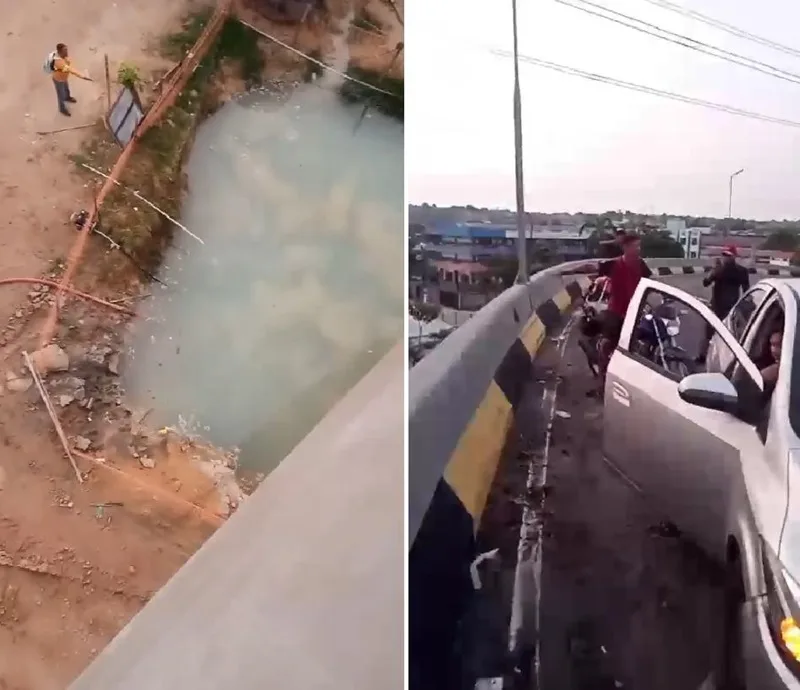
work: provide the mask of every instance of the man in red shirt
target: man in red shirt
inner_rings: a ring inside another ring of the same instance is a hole
[[[623,256],[601,267],[601,272],[610,283],[610,296],[609,305],[604,317],[603,336],[600,345],[600,366],[603,380],[607,365],[618,343],[627,310],[641,278],[649,278],[653,273],[641,257],[641,242],[638,235],[628,234],[622,240]]]

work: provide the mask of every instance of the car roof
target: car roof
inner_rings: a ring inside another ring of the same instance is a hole
[[[758,284],[768,285],[779,290],[783,295],[787,292],[785,288],[788,288],[788,290],[795,299],[800,295],[800,277],[789,277],[783,278],[773,277],[769,277],[759,281]]]

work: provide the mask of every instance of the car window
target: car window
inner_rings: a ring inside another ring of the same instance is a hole
[[[653,287],[644,295],[631,339],[629,352],[677,381],[690,374],[705,371],[705,366],[698,363],[699,356],[703,351],[703,346],[714,334],[713,328],[699,312],[684,302]],[[733,360],[734,354],[721,338],[715,338],[726,359]]]
[[[740,343],[742,342],[746,332],[748,324],[759,307],[769,292],[764,288],[756,286],[743,296],[732,309],[728,319],[731,331]]]

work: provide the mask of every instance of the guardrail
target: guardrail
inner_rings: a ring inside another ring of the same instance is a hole
[[[469,567],[475,556],[475,536],[503,448],[535,356],[547,333],[554,329],[588,281],[586,274],[597,271],[597,260],[569,262],[534,274],[528,284],[510,287],[450,335],[409,373],[409,477],[408,490],[409,580],[409,652],[411,689],[444,686],[457,625],[472,590]],[[708,272],[711,262],[679,259],[651,259],[647,262],[658,276]],[[789,275],[788,271],[770,268],[753,272],[771,275]]]
[[[405,343],[396,347],[360,381],[268,477],[257,490],[121,632],[72,685],[70,690],[219,690],[223,688],[301,688],[305,690],[402,690],[404,677],[403,523]]]
[[[409,434],[408,531],[410,548],[408,569],[409,613],[409,677],[411,690],[446,686],[453,639],[472,587],[469,572],[474,553],[476,533],[510,425],[532,367],[532,360],[548,332],[553,330],[589,280],[583,273],[596,270],[596,262],[578,261],[538,272],[527,285],[514,285],[464,323],[409,372]]]

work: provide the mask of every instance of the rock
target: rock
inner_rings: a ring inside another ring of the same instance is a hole
[[[155,462],[150,458],[146,456],[141,456],[138,458],[141,466],[148,469],[153,469],[155,466]]]
[[[6,389],[11,392],[24,392],[28,390],[33,383],[32,379],[28,378],[14,378],[7,381],[6,385]]]
[[[91,446],[91,440],[83,436],[79,436],[75,438],[74,447],[78,450],[84,452],[88,451]]]
[[[86,380],[70,375],[61,375],[52,378],[48,382],[48,388],[52,397],[57,399],[61,397],[67,397],[71,398],[70,403],[73,400],[81,401],[85,399],[86,395],[85,390]]]
[[[118,375],[119,371],[119,365],[120,357],[119,353],[113,353],[109,359],[107,364],[107,368],[110,373],[114,375]]]
[[[17,310],[15,313],[15,317],[19,319],[20,317],[21,319],[23,315],[23,311],[21,310]]]
[[[5,486],[7,478],[6,471],[2,468],[4,467],[0,466],[0,491],[2,491]]]
[[[61,408],[65,407],[75,401],[75,397],[71,395],[60,395],[58,399],[58,403]]]
[[[43,348],[32,353],[30,358],[40,375],[45,376],[52,372],[61,372],[69,370],[69,358],[66,352],[62,348],[55,344],[51,344]]]
[[[86,359],[94,364],[101,366],[105,364],[106,357],[112,352],[112,348],[108,346],[99,346],[95,345],[90,348],[86,355]]]

